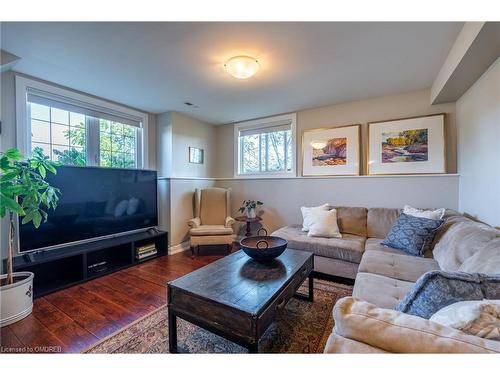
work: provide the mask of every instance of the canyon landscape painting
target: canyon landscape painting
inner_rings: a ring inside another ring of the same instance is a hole
[[[416,162],[428,161],[428,129],[413,129],[409,130],[386,132],[382,132],[382,163]]]
[[[320,148],[313,148],[312,156],[312,166],[324,166],[345,165],[347,161],[346,162],[347,152],[347,138],[337,138],[329,139],[324,147]]]

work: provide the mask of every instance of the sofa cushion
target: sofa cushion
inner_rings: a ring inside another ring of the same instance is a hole
[[[223,225],[202,225],[200,226],[195,228],[191,228],[189,232],[191,236],[203,236],[218,235],[222,235],[233,234],[233,231],[231,227],[226,227]]]
[[[369,251],[364,254],[359,267],[359,272],[363,272],[375,274],[410,282],[414,282],[426,272],[434,270],[439,270],[439,266],[434,259],[422,258],[401,254],[397,254],[378,251]]]
[[[489,275],[493,275],[495,274],[500,275],[500,237],[499,237],[490,241],[482,248],[463,262],[458,271],[472,273],[481,273]]]
[[[333,312],[335,323],[334,334],[372,346],[392,353],[484,353],[489,352],[500,353],[500,342],[469,335],[458,330],[435,323],[425,319],[388,309],[380,308],[364,301],[359,301],[351,297],[346,297],[339,300],[334,307]]]
[[[441,269],[445,271],[453,272],[458,270],[464,261],[473,255],[482,248],[490,241],[500,235],[500,231],[481,223],[474,222],[470,221],[460,221],[450,226],[446,232],[435,246],[433,250],[434,257],[439,264]]]
[[[424,256],[425,252],[429,250],[433,241],[437,229],[443,224],[444,220],[436,220],[412,216],[402,213],[394,223],[389,233],[382,243],[384,245],[400,249],[411,255],[418,256]]]
[[[394,222],[400,215],[400,209],[382,208],[369,208],[367,214],[367,237],[385,238],[391,229]]]
[[[288,240],[288,248],[312,252],[316,255],[330,258],[339,259],[355,263],[359,263],[364,251],[365,237],[348,234],[343,235],[343,238],[332,238],[308,237],[306,233],[301,231],[301,226],[297,225],[284,227],[272,233],[273,236],[277,236]]]
[[[372,251],[378,251],[386,253],[397,254],[406,254],[401,250],[390,247],[382,245],[382,241],[385,239],[377,238],[369,238],[366,240],[365,247],[365,252]]]
[[[358,272],[353,291],[353,297],[369,302],[383,308],[393,309],[406,295],[410,291],[414,284],[415,283],[410,282],[370,273]]]
[[[362,207],[337,207],[337,218],[339,227],[341,232],[365,237],[367,236],[367,209]]]
[[[407,296],[394,308],[398,311],[428,319],[435,313],[441,309],[456,302],[489,299],[496,299],[500,298],[500,276],[497,277],[478,274],[471,274],[459,272],[431,271],[419,278]]]

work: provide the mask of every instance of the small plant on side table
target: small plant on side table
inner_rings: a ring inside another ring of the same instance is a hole
[[[239,208],[239,212],[244,213],[249,218],[255,218],[256,216],[256,207],[264,204],[260,201],[250,200],[243,200],[243,205]]]

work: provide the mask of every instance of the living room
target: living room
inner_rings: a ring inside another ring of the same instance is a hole
[[[30,22],[1,21],[1,259],[1,356],[14,362],[12,354],[52,353],[105,354],[320,353],[335,359],[335,354],[431,353],[462,353],[500,353],[500,45],[498,9],[492,11],[465,23],[462,17],[436,22],[420,15],[419,22],[383,22],[315,19],[322,22],[295,22],[302,18],[240,21],[238,16],[211,19],[181,16],[174,22],[139,17],[73,22],[63,11],[58,19],[33,17]]]

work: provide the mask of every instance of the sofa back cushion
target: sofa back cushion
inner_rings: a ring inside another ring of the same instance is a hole
[[[361,207],[337,207],[337,220],[339,228],[341,233],[346,233],[360,236],[365,237],[367,236],[367,208]]]
[[[500,275],[500,237],[498,237],[490,241],[473,255],[464,261],[458,271],[470,273],[481,273],[489,275]]]
[[[458,271],[461,265],[469,258],[482,248],[490,241],[500,236],[500,231],[497,230],[487,225],[471,221],[459,221],[449,227],[447,231],[442,236],[433,249],[433,255],[442,270],[450,272]]]
[[[367,237],[374,238],[385,238],[390,231],[395,220],[399,217],[400,213],[400,209],[384,208],[369,208],[367,214]]]

